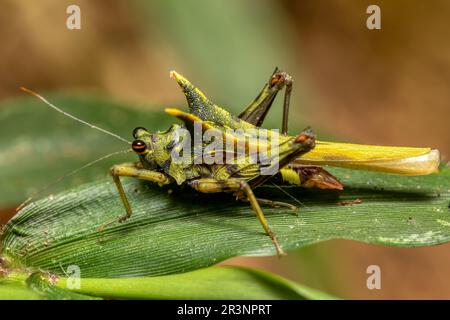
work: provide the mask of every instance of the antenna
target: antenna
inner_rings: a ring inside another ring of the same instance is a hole
[[[53,109],[72,119],[90,127],[97,130],[114,137],[120,140],[129,144],[131,144],[131,142],[125,139],[118,135],[89,123],[70,114],[62,110],[51,103],[43,97],[37,93],[36,93],[31,90],[24,87],[20,87],[21,90],[36,97]]]
[[[278,185],[273,182],[271,182],[273,185],[281,191],[292,199],[299,204],[304,207],[308,209],[308,207],[300,201],[285,190]]]
[[[32,201],[35,197],[67,178],[74,175],[80,171],[95,164],[96,163],[115,155],[128,153],[132,151],[131,149],[125,149],[127,150],[116,151],[101,157],[90,162],[74,170],[63,176],[59,177],[59,178],[43,188],[34,193],[16,208],[16,212],[20,210]]]

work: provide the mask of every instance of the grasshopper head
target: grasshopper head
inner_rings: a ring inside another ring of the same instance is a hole
[[[149,169],[156,169],[158,166],[154,158],[154,144],[152,140],[154,139],[154,135],[149,132],[145,128],[141,127],[134,128],[133,135],[134,139],[131,146],[133,151],[138,155],[142,164],[144,168]]]
[[[171,151],[177,142],[173,140],[173,132],[181,126],[176,125],[172,125],[168,130],[151,133],[143,127],[137,127],[133,132],[134,139],[131,146],[133,151],[138,155],[144,168],[154,170],[159,169],[163,169],[170,164]]]

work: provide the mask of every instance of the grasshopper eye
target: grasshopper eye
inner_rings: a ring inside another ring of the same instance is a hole
[[[146,128],[142,127],[137,127],[134,129],[132,134],[135,139],[136,139],[140,136],[139,133],[141,131],[143,131],[148,132]]]
[[[144,141],[140,140],[134,140],[132,144],[132,150],[139,154],[143,154],[147,149],[147,147]]]

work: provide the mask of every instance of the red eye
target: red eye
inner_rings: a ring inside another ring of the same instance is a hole
[[[134,140],[132,144],[132,148],[136,153],[141,154],[145,152],[147,148],[147,147],[144,141],[140,140]]]

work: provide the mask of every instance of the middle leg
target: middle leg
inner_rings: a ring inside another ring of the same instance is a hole
[[[249,202],[265,232],[271,239],[275,247],[278,256],[286,255],[285,254],[278,242],[277,238],[271,229],[257,200],[252,190],[246,181],[239,179],[218,180],[210,178],[205,178],[203,179],[194,180],[188,183],[192,187],[198,191],[204,193],[234,192],[240,197],[244,195]],[[239,194],[243,192],[243,195]]]

